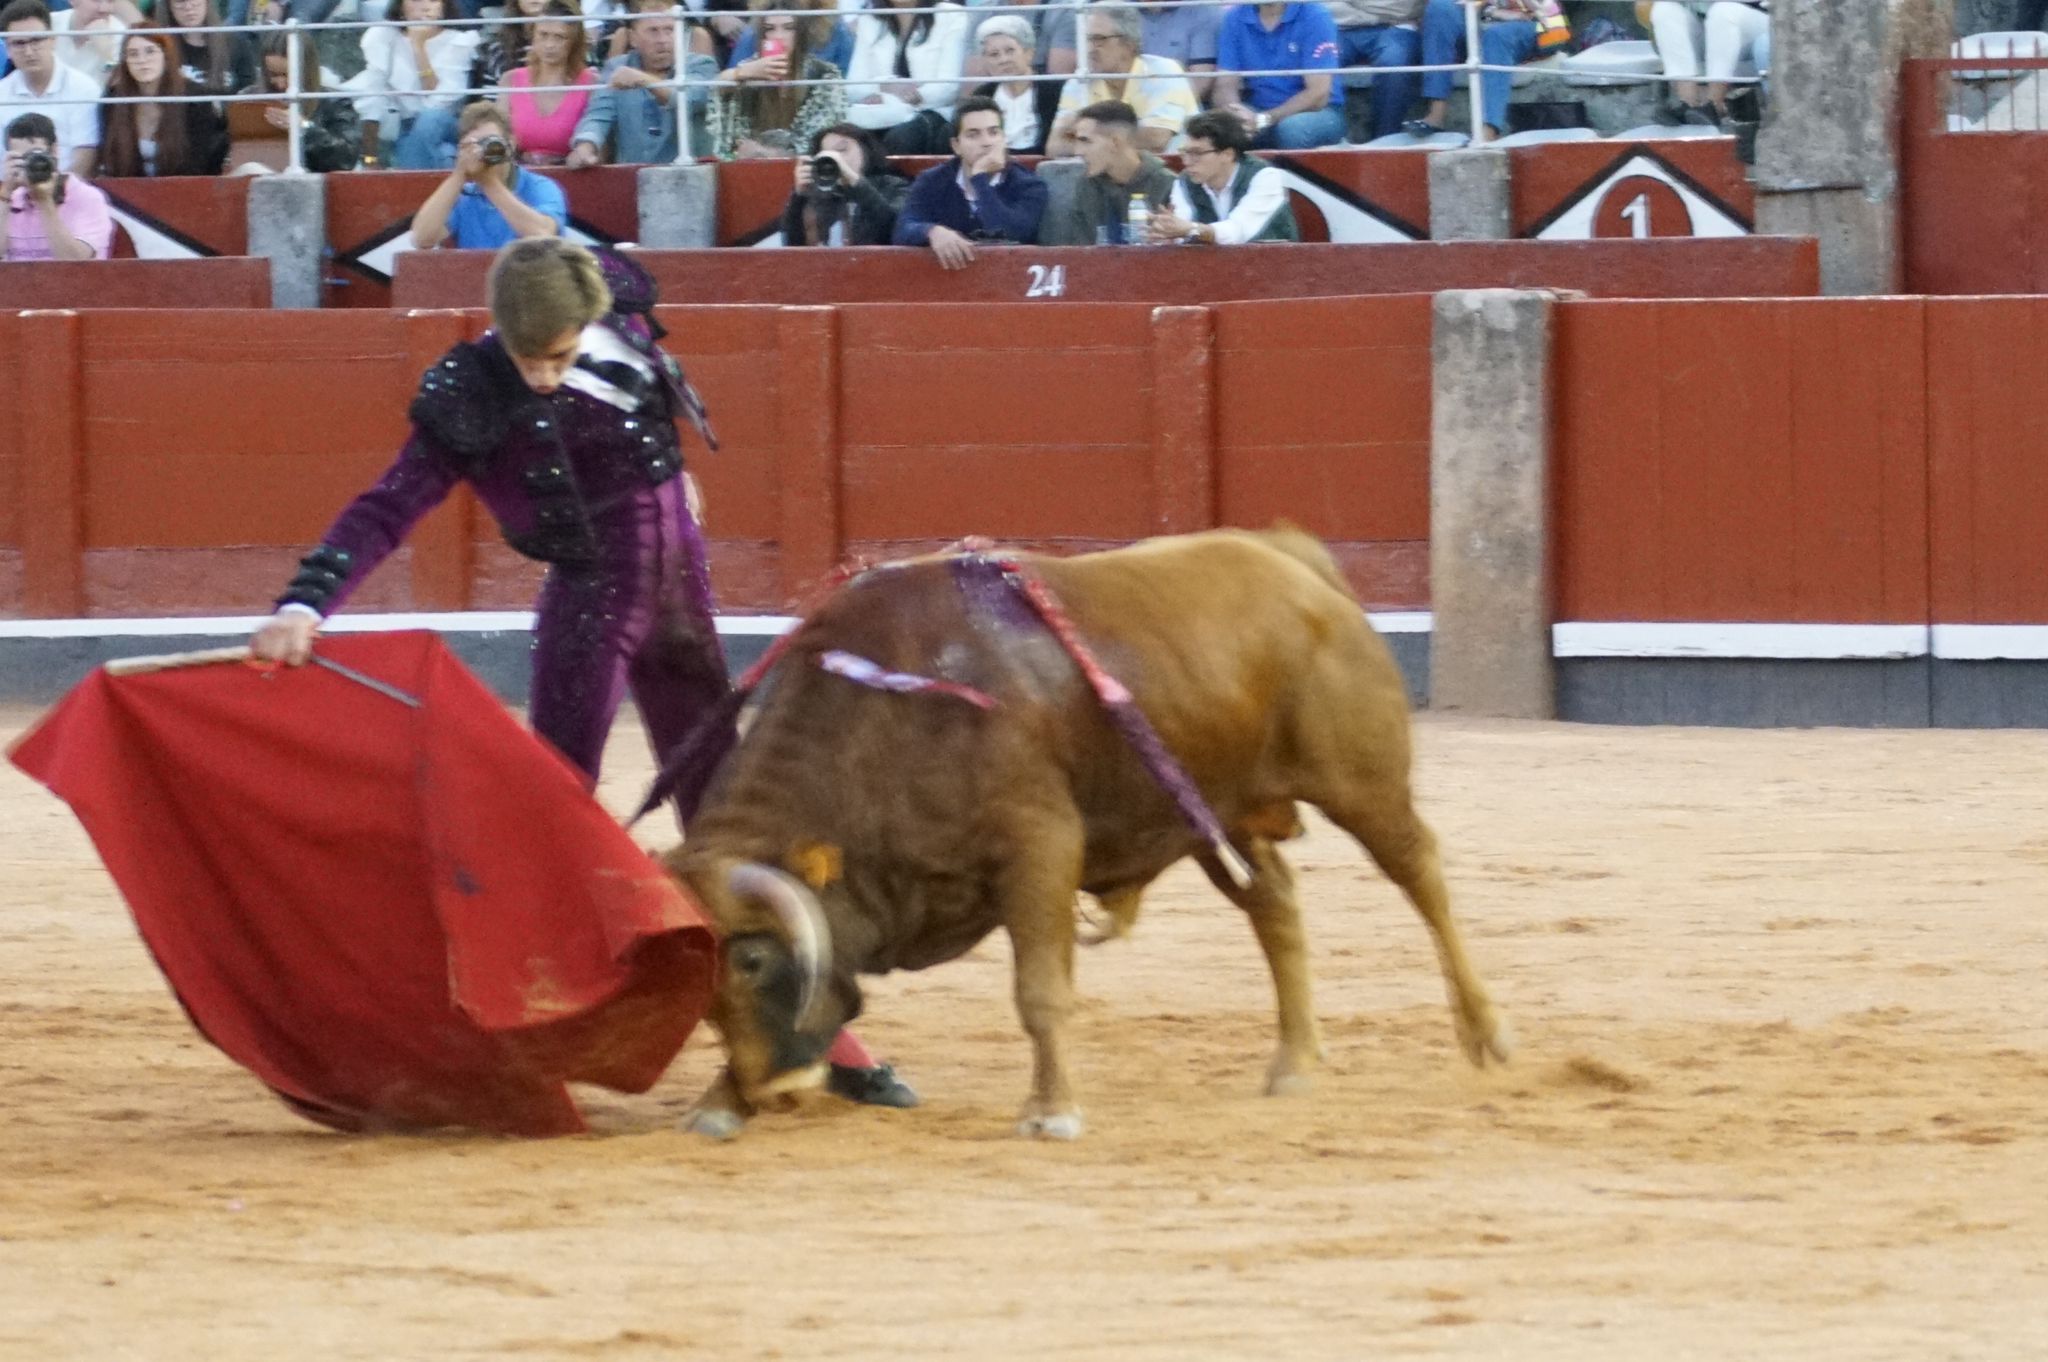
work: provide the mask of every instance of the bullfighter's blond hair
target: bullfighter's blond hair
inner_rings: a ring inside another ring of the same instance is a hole
[[[489,272],[488,293],[493,322],[509,352],[521,356],[539,356],[567,330],[579,330],[604,316],[612,308],[612,298],[596,258],[584,247],[553,237],[519,239],[501,248]]]

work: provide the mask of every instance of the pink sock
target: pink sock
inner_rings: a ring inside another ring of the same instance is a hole
[[[841,1030],[826,1055],[831,1064],[857,1068],[873,1068],[876,1064],[875,1057],[850,1030]]]

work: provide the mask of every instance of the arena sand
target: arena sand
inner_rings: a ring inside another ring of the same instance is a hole
[[[1255,1096],[1273,1033],[1269,988],[1245,924],[1192,873],[1178,872],[1154,894],[1135,940],[1082,953],[1077,1059],[1091,1131],[1077,1146],[1025,1144],[1007,1133],[1028,1074],[1000,941],[936,971],[879,982],[861,1031],[928,1094],[912,1114],[826,1105],[713,1146],[672,1129],[714,1064],[702,1035],[649,1096],[593,1095],[594,1136],[553,1142],[335,1136],[300,1122],[190,1032],[69,811],[10,768],[0,778],[0,1093],[0,1358],[969,1358],[2036,1359],[2048,1352],[2048,734],[1642,730],[1421,720],[1419,784],[1472,945],[1522,1044],[1509,1070],[1476,1075],[1458,1058],[1424,929],[1347,840],[1320,824],[1293,852],[1303,876],[1330,1066],[1313,1097],[1279,1102]],[[637,729],[616,735],[604,798],[625,807],[648,773]]]

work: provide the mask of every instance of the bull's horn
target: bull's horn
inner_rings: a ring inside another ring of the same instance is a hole
[[[795,1019],[800,1029],[808,1022],[831,962],[831,938],[828,924],[814,895],[793,877],[769,866],[745,861],[733,867],[728,876],[728,889],[738,898],[755,900],[768,906],[786,934],[801,981]]]

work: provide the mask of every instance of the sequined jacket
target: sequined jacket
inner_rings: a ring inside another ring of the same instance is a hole
[[[387,472],[342,512],[278,600],[330,614],[458,483],[467,482],[497,521],[508,543],[525,556],[554,565],[594,567],[608,559],[607,527],[622,522],[616,512],[681,474],[684,460],[675,421],[689,420],[710,449],[717,446],[701,401],[672,357],[659,348],[652,282],[635,266],[609,254],[601,255],[616,307],[602,322],[653,364],[660,381],[631,413],[568,388],[549,398],[528,388],[494,332],[454,347],[425,373],[410,408],[412,434]]]

